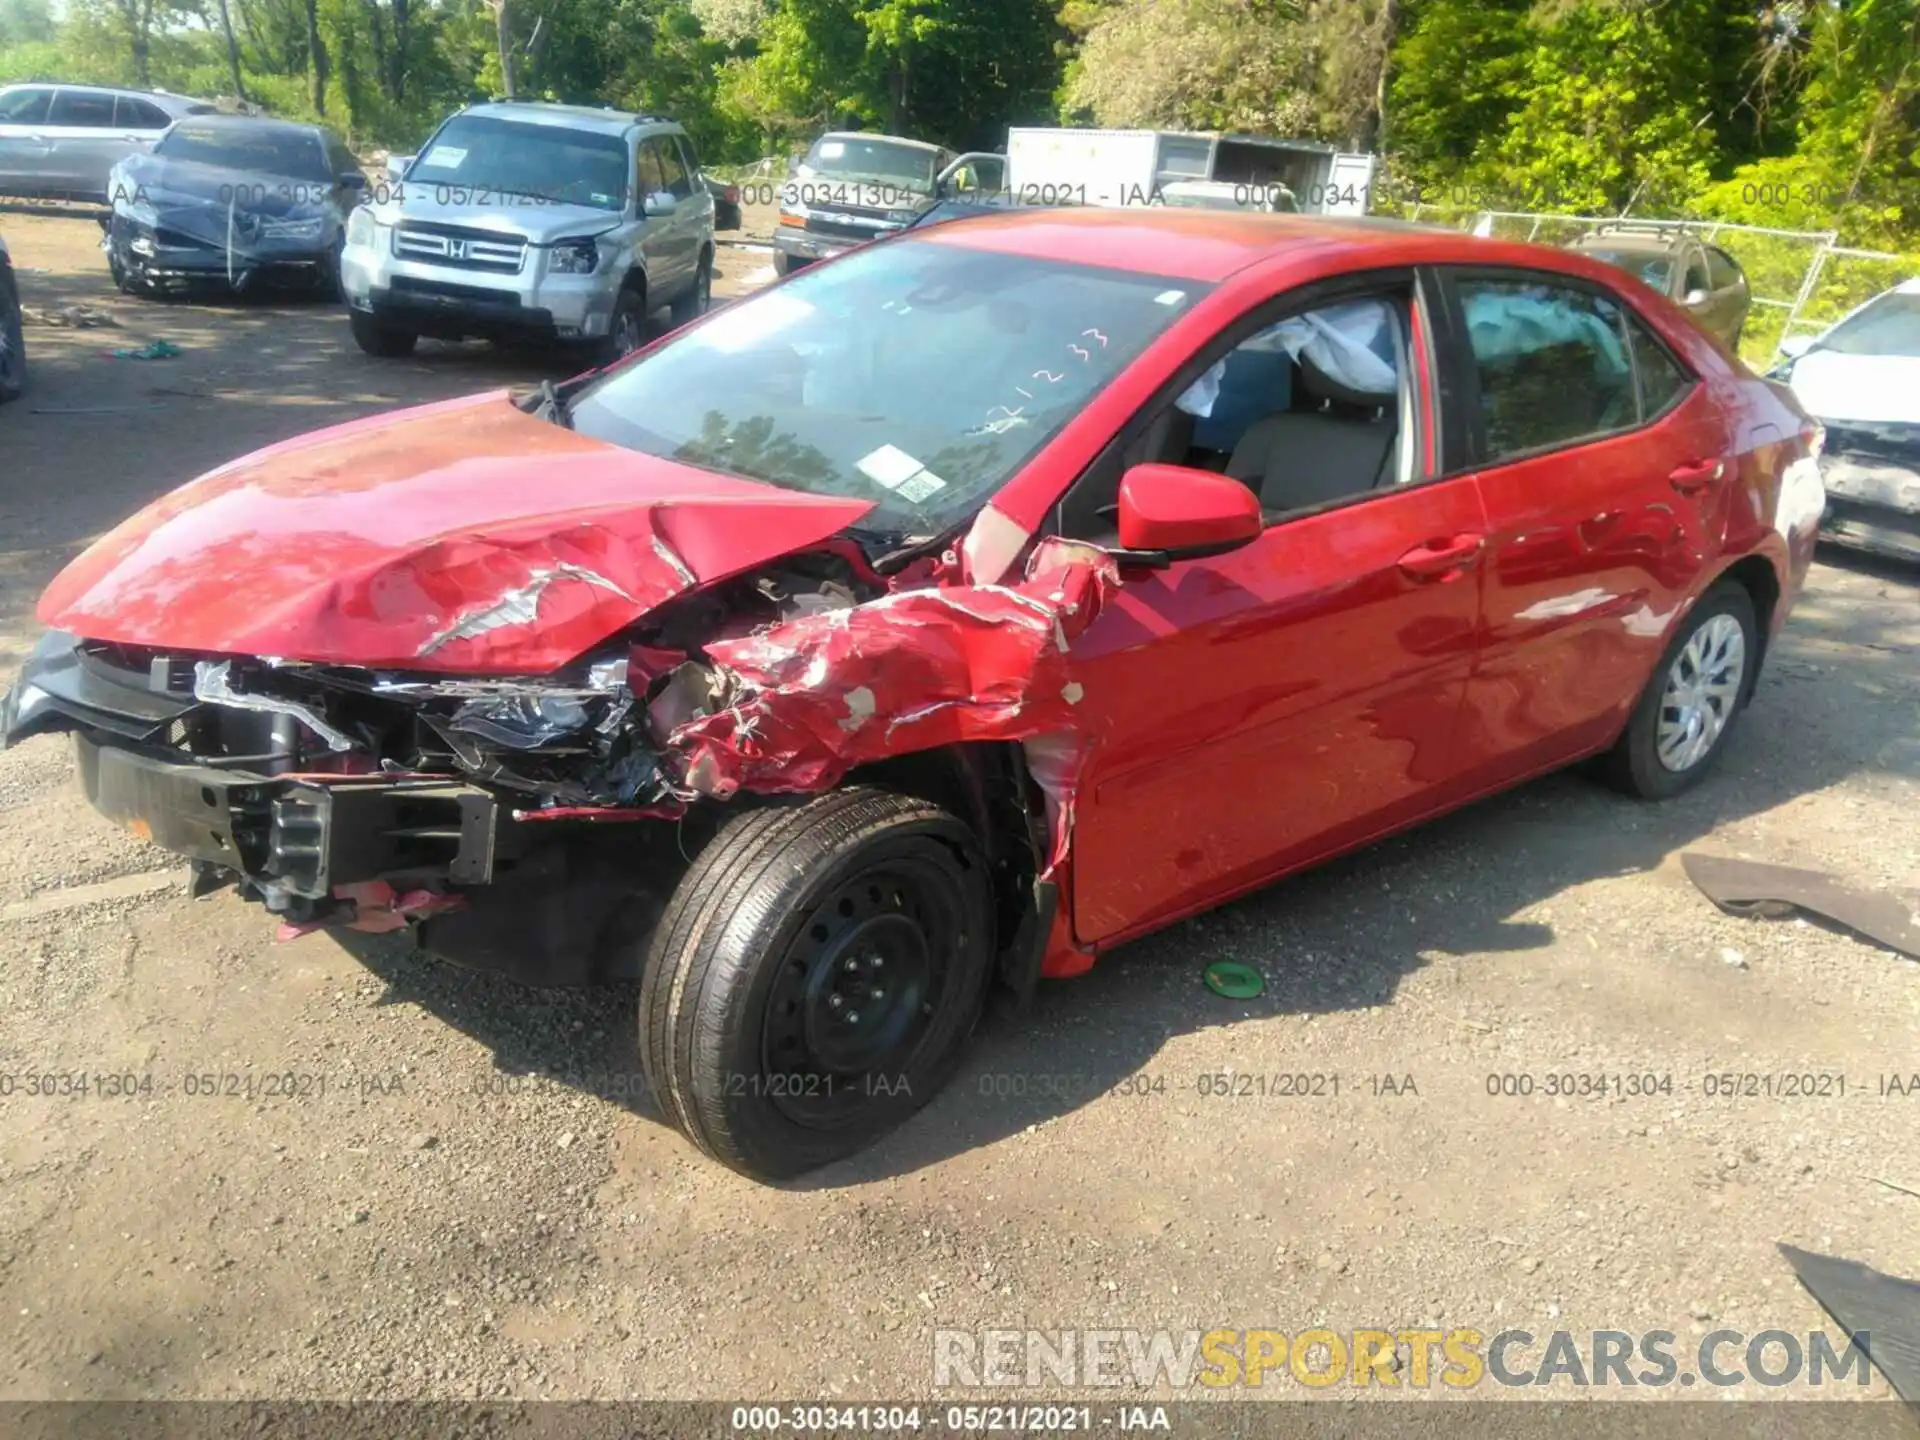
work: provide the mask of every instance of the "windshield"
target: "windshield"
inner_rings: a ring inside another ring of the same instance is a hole
[[[1645,284],[1663,294],[1667,290],[1672,272],[1672,258],[1661,254],[1637,251],[1584,247],[1582,253],[1635,275]]]
[[[1819,348],[1848,355],[1920,357],[1920,293],[1894,291],[1882,295],[1835,328],[1821,343]]]
[[[547,203],[578,205],[617,212],[625,209],[630,165],[626,143],[620,136],[558,126],[464,114],[448,121],[405,173],[404,184],[432,189],[457,201],[494,192],[536,198]]]
[[[807,492],[873,500],[878,508],[862,528],[905,537],[938,536],[971,514],[1100,390],[1211,287],[1187,281],[974,250],[915,237],[878,243],[733,305],[583,393],[570,412],[577,431],[646,453]]]
[[[309,181],[327,181],[331,179],[323,149],[317,139],[301,132],[281,129],[255,129],[225,124],[209,124],[184,121],[175,124],[155,147],[153,153],[166,159],[217,166],[239,171],[273,175]]]
[[[936,152],[879,138],[825,137],[815,142],[803,163],[803,170],[811,174],[850,180],[884,182],[931,195],[934,187]]]

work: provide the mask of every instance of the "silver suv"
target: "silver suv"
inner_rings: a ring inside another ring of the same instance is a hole
[[[119,161],[137,152],[151,150],[156,140],[177,118],[217,110],[210,103],[170,94],[78,85],[23,84],[0,87],[0,196],[59,199],[95,203],[107,201],[108,174]]]
[[[679,125],[661,117],[557,104],[509,102],[473,105],[446,120],[418,155],[389,162],[389,177],[350,218],[339,269],[355,341],[370,355],[408,354],[421,334],[443,339],[484,338],[500,343],[584,342],[605,362],[639,347],[648,314],[666,305],[680,324],[705,311],[710,297],[714,250],[714,206],[689,140]]]

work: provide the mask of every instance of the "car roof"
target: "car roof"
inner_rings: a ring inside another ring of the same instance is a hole
[[[17,89],[68,90],[94,94],[133,97],[151,102],[165,109],[183,111],[188,107],[212,104],[196,97],[165,91],[144,90],[136,88],[43,80],[9,82],[0,86],[0,93]]]
[[[1620,251],[1664,252],[1678,248],[1689,238],[1688,231],[1677,226],[1657,227],[1646,225],[1607,225],[1596,229],[1572,242],[1575,247],[1595,246]]]
[[[1337,217],[1157,206],[1120,207],[1068,206],[1012,209],[959,218],[915,233],[927,242],[1216,283],[1256,262],[1312,250],[1343,249],[1368,255],[1385,264],[1425,261],[1519,265],[1611,280],[1610,268],[1556,248],[1479,238],[1462,231],[1383,217]]]
[[[832,131],[820,135],[815,143],[825,140],[845,141],[849,140],[878,141],[938,154],[941,147],[932,143],[911,138],[878,132],[852,131]]]
[[[580,130],[589,130],[610,135],[622,135],[637,126],[655,125],[679,129],[678,124],[664,117],[638,114],[630,110],[544,102],[499,101],[479,103],[468,107],[461,114]]]

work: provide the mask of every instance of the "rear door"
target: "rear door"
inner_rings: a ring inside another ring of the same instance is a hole
[[[673,196],[676,203],[671,212],[648,219],[647,243],[650,256],[656,257],[665,284],[655,275],[652,297],[662,303],[682,293],[693,281],[701,229],[701,210],[694,198],[695,183],[672,135],[655,135],[642,140],[641,149],[652,158],[643,162],[643,170],[658,177],[657,189]]]
[[[46,124],[54,92],[51,86],[27,86],[8,90],[0,99],[0,193],[31,194],[40,190],[49,166],[51,145]]]
[[[57,90],[50,108],[47,131],[50,147],[47,168],[47,187],[76,199],[96,200],[105,198],[108,173],[116,162],[135,146],[121,138],[122,132],[115,127],[115,94],[68,87]]]
[[[1462,425],[1475,458],[1489,523],[1481,653],[1469,688],[1460,744],[1476,789],[1503,784],[1595,750],[1613,739],[1655,663],[1673,619],[1714,554],[1732,492],[1734,436],[1707,389],[1611,289],[1555,273],[1450,267],[1443,272]]]

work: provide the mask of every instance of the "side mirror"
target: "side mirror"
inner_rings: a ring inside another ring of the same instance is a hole
[[[397,183],[403,180],[406,170],[411,164],[415,157],[411,155],[399,156],[390,155],[386,161],[386,173],[389,181]]]
[[[1159,568],[1178,560],[1221,554],[1243,546],[1261,535],[1263,520],[1258,496],[1242,482],[1213,472],[1166,464],[1140,464],[1126,471],[1118,493],[1119,549],[1114,552],[1120,563]]]
[[[1708,302],[1709,292],[1703,289],[1694,289],[1688,291],[1682,303],[1687,308],[1696,308]]]
[[[1785,336],[1778,343],[1778,354],[1787,359],[1799,359],[1814,347],[1818,337],[1805,334]]]
[[[677,198],[669,192],[661,191],[647,195],[643,203],[643,214],[648,217],[656,217],[668,215],[677,208]]]

